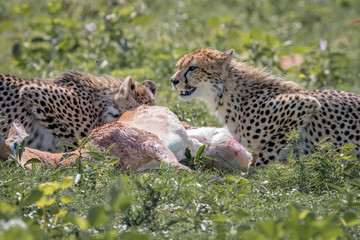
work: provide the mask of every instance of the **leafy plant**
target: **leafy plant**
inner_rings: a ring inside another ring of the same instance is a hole
[[[198,150],[195,156],[192,156],[189,148],[188,146],[185,150],[185,159],[180,160],[180,164],[181,163],[187,166],[192,169],[196,169],[194,170],[200,169],[204,170],[206,164],[213,160],[212,158],[209,158],[204,155],[203,154],[205,149],[205,145],[202,145]]]
[[[108,156],[115,143],[106,149],[101,149],[101,150],[91,147],[91,144],[89,144],[94,137],[90,137],[82,139],[78,138],[78,142],[77,146],[67,142],[60,142],[57,146],[64,146],[70,149],[75,149],[78,151],[71,153],[64,153],[59,162],[62,162],[71,157],[76,156],[75,161],[75,167],[77,174],[75,182],[78,183],[82,179],[94,186],[96,185],[96,176],[102,176],[106,174],[109,170],[114,168],[112,167],[117,164],[120,160],[119,158],[112,156]],[[70,168],[62,168],[58,171],[62,174]]]
[[[18,167],[23,168],[22,164],[21,166],[21,161],[23,153],[24,153],[26,144],[26,140],[25,139],[19,144],[15,143],[15,145],[14,146],[10,146],[10,148],[13,152],[14,153],[10,155],[7,161],[9,163],[15,163]],[[42,161],[37,158],[31,158],[24,164],[24,168],[25,167],[30,164],[32,164],[33,169],[35,167],[34,163],[42,163],[40,162]]]
[[[64,146],[66,150],[67,149],[74,150],[75,148],[78,152],[70,153],[64,153],[59,162],[60,163],[67,159],[71,157],[76,156],[75,160],[75,164],[76,170],[78,174],[75,182],[77,183],[81,178],[83,174],[83,168],[84,168],[83,164],[84,152],[83,154],[84,149],[88,143],[92,140],[93,137],[89,137],[81,139],[77,136],[77,139],[78,143],[76,147],[73,143],[66,142],[60,142],[56,145],[59,146]]]
[[[350,154],[356,147],[352,144],[346,144],[338,149],[334,148],[332,143],[326,137],[318,143],[315,143],[315,152],[311,154],[305,155],[298,150],[297,143],[299,136],[295,131],[289,137],[288,146],[291,150],[288,156],[288,160],[290,164],[290,167],[298,180],[299,187],[305,191],[314,190],[320,191],[325,190],[329,190],[329,186],[337,185],[342,186],[349,180],[358,178],[360,177],[358,170],[360,166],[356,156]]]

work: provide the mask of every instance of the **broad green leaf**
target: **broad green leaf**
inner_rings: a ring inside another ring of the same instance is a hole
[[[23,158],[22,157],[22,155],[25,149],[25,140],[23,140],[17,148],[16,151],[18,155],[19,159]]]
[[[73,224],[79,227],[82,231],[86,231],[90,226],[89,227],[89,223],[86,219],[78,217],[74,217],[74,218],[70,220]]]
[[[353,212],[349,212],[349,211],[344,213],[343,218],[345,224],[344,225],[348,227],[358,225],[360,225],[360,221],[358,219],[358,215]]]
[[[74,178],[69,176],[66,177],[62,180],[60,184],[60,188],[63,188],[64,189],[69,187],[73,184],[74,180]]]
[[[68,142],[62,142],[64,141],[60,142],[56,145],[59,146],[63,146],[71,148],[78,148],[76,146]]]
[[[2,214],[6,214],[11,213],[15,211],[15,207],[11,205],[4,201],[0,201],[0,213]]]
[[[121,158],[114,157],[112,158],[110,158],[108,162],[109,165],[111,165],[119,163],[120,159]]]
[[[235,181],[235,177],[232,175],[226,175],[225,178],[226,181],[231,181],[231,182]]]
[[[128,196],[119,196],[118,199],[117,197],[113,203],[113,208],[115,211],[120,210],[121,212],[125,212],[130,208],[132,203],[132,199]]]
[[[211,216],[211,220],[215,222],[226,222],[228,218],[228,216],[224,214],[220,214],[220,213],[214,216]]]
[[[72,202],[73,199],[72,198],[70,195],[67,195],[63,197],[62,196],[61,201],[62,203],[67,204],[71,202]]]
[[[192,157],[191,152],[188,146],[185,150],[185,154],[184,154],[187,159],[191,159]]]
[[[28,1],[27,3],[17,4],[13,4],[12,7],[14,12],[22,15],[27,16],[29,13],[29,8],[30,4]]]
[[[42,196],[38,201],[35,202],[37,203],[35,203],[38,207],[43,208],[47,206],[49,206],[55,202],[55,198],[50,198],[49,200],[46,196]]]
[[[196,154],[196,159],[199,159],[203,153],[205,148],[205,145],[202,145],[198,150]]]
[[[355,155],[348,155],[350,156],[345,156],[344,159],[349,162],[354,162],[358,160],[357,156]],[[354,167],[354,165],[349,165],[350,168]]]
[[[104,160],[105,158],[106,157],[102,154],[96,151],[88,151],[85,153],[96,159],[100,160]]]
[[[78,154],[74,153],[65,153],[67,154],[63,154],[59,162],[62,162],[72,156],[76,156]]]
[[[43,192],[37,189],[33,189],[25,200],[23,204],[26,206],[33,204],[39,200],[40,200],[43,195]]]
[[[241,233],[251,230],[251,227],[248,225],[239,225],[241,226],[237,227],[237,232],[240,233]],[[256,239],[254,238],[247,238],[250,239]]]
[[[75,167],[76,165],[77,172],[81,174],[82,172],[82,165],[81,158],[79,157],[77,157],[75,163]]]
[[[348,143],[341,147],[342,154],[346,156],[347,155],[348,155],[355,149],[355,145],[354,145],[350,143]]]
[[[239,209],[235,211],[235,217],[238,219],[246,219],[250,218],[251,215],[243,210],[241,209]]]
[[[91,167],[93,167],[97,165],[98,164],[92,161],[84,160],[86,161],[82,161],[83,165],[87,165]]]
[[[59,206],[55,206],[57,205],[53,206],[50,208],[50,214],[54,215],[55,214],[59,213],[60,209]]]
[[[216,222],[215,228],[216,232],[215,239],[218,240],[226,239],[226,236],[228,232],[228,230],[224,222]]]
[[[30,159],[26,162],[24,166],[25,166],[32,163],[42,163],[40,162],[42,161],[37,158],[32,158]]]
[[[96,228],[99,227],[107,222],[108,218],[107,213],[104,206],[95,206],[91,208],[90,209],[87,218],[88,221],[90,225]]]
[[[67,214],[67,210],[65,209],[61,209],[63,208],[59,209],[59,211],[56,215],[59,217],[62,217],[66,215]]]
[[[257,223],[257,232],[261,232],[262,233],[269,239],[279,239],[281,238],[283,234],[283,230],[281,229],[281,225],[280,225],[274,221],[262,221]]]
[[[299,203],[295,202],[291,202],[289,208],[289,215],[292,219],[297,221],[298,219],[299,213],[300,215],[301,205]]]
[[[272,47],[279,47],[280,43],[278,39],[275,37],[269,34],[266,37],[266,41],[269,46]]]
[[[79,140],[80,145],[83,146],[87,145],[94,137],[95,136],[89,136],[89,137],[81,139],[82,140]]]
[[[39,189],[45,194],[43,195],[50,195],[54,193],[55,191],[59,189],[59,184],[56,182],[46,182],[48,183],[44,183],[39,185]]]
[[[133,11],[133,6],[129,5],[127,6],[125,6],[120,9],[119,8],[118,15],[121,16],[129,16]]]
[[[186,158],[181,160],[178,162],[187,166],[190,162],[189,159]]]
[[[121,190],[121,192],[118,188],[114,187],[111,187],[109,194],[109,203],[111,207],[114,211],[120,211],[124,212],[129,209],[132,203],[132,198],[129,196],[123,193],[124,189]]]
[[[63,197],[62,196],[61,201],[62,203],[67,204],[71,202],[73,200],[71,196],[67,195]]]
[[[105,155],[107,155],[115,145],[115,143],[111,145],[109,145],[111,146],[107,148],[105,152]]]
[[[310,214],[310,210],[306,209],[304,210],[302,210],[299,215],[299,219],[303,220]]]

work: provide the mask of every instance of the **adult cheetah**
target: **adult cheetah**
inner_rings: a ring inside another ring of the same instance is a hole
[[[274,76],[264,71],[233,60],[234,50],[222,52],[212,48],[206,48],[197,50],[182,57],[177,63],[178,70],[170,79],[172,86],[178,91],[180,100],[187,100],[198,98],[207,102],[210,106],[224,122],[236,139],[244,146],[252,149],[252,158],[251,165],[262,166],[274,160],[285,160],[288,152],[285,147],[287,142],[286,137],[294,128],[300,134],[299,147],[305,155],[314,151],[314,142],[318,142],[327,136],[336,148],[347,142],[356,145],[354,153],[360,159],[360,96],[348,92],[328,90],[318,90],[312,91],[304,89],[292,82],[288,82],[279,77]]]
[[[133,109],[141,105],[155,105],[155,101],[156,85],[151,81],[147,80],[142,84],[134,81],[129,77],[124,79],[107,76],[97,77],[87,74],[79,72],[66,72],[53,79],[24,79],[9,75],[0,74],[0,98],[1,114],[6,124],[0,126],[0,132],[7,136],[12,122],[17,119],[24,125],[26,132],[30,134],[27,140],[27,146],[41,150],[52,151],[61,151],[65,149],[56,146],[59,141],[65,141],[76,144],[77,141],[76,136],[83,138],[89,135],[92,130],[108,122],[116,121],[125,111]]]

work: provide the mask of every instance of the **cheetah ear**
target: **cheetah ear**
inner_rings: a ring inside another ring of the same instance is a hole
[[[124,81],[120,87],[120,93],[123,93],[125,95],[129,94],[131,90],[133,90],[135,88],[135,84],[130,76],[127,76]]]
[[[156,95],[156,87],[155,83],[150,80],[145,80],[143,83],[143,85],[149,89],[154,96]]]
[[[229,49],[231,50],[226,51],[221,54],[221,58],[224,62],[229,63],[230,63],[232,59],[234,54],[234,50],[233,49]]]

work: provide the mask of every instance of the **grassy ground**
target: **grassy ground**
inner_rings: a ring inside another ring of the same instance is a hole
[[[264,169],[253,170],[247,178],[230,173],[205,172],[201,175],[179,172],[165,166],[147,173],[129,175],[99,164],[90,165],[91,169],[83,173],[80,181],[73,183],[77,172],[73,169],[67,170],[43,169],[23,170],[11,162],[1,166],[1,190],[0,215],[2,223],[0,235],[3,239],[15,239],[21,237],[36,239],[40,236],[47,238],[75,238],[79,239],[100,238],[108,239],[120,237],[124,239],[247,239],[359,239],[359,182],[352,180],[339,188],[340,183],[332,188],[316,176],[306,175],[306,180],[300,181],[302,177],[298,168],[284,168],[276,164]],[[222,183],[216,183],[211,176],[216,176],[222,179]],[[311,168],[312,174],[322,174]]]
[[[198,48],[210,46],[223,50],[234,48],[240,60],[256,66],[265,67],[274,74],[281,75],[308,88],[334,88],[360,93],[360,47],[359,25],[355,20],[359,19],[360,2],[353,0],[320,1],[264,0],[217,1],[202,0],[164,1],[125,1],[71,0],[36,1],[14,0],[0,2],[0,72],[26,77],[51,77],[68,70],[80,70],[95,74],[130,75],[137,80],[151,79],[158,84],[157,103],[171,108],[181,119],[192,125],[221,126],[202,102],[178,102],[175,92],[170,91],[169,78],[175,70],[176,60],[184,54]],[[11,161],[0,165],[0,239],[62,239],[116,238],[127,239],[305,239],[360,239],[359,219],[360,201],[358,163],[342,164],[350,160],[344,148],[343,156],[330,152],[293,159],[289,168],[276,164],[263,169],[253,169],[244,179],[236,172],[206,172],[199,166],[200,175],[177,172],[165,166],[150,173],[128,175],[112,168],[109,164],[88,162],[82,173],[77,169],[42,169],[24,170]],[[295,54],[302,59],[302,65],[286,68],[280,62],[290,54]],[[222,183],[214,183],[212,176],[221,177]]]

